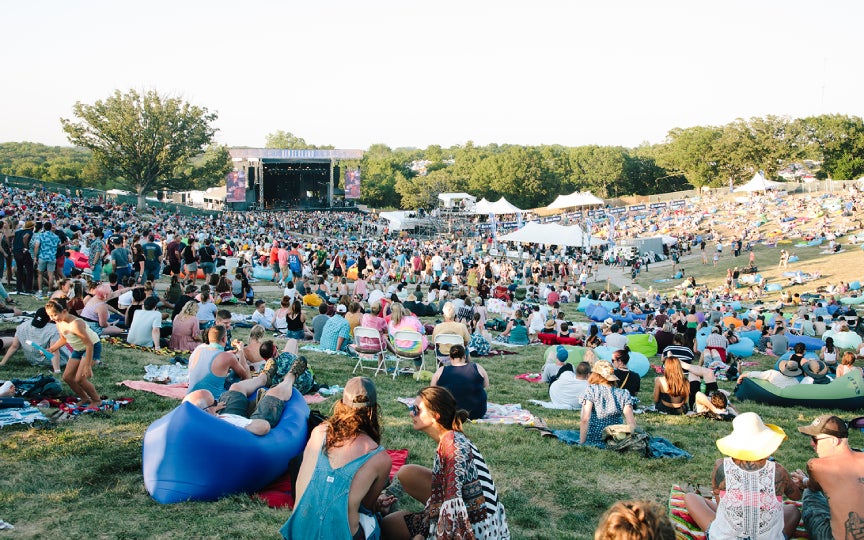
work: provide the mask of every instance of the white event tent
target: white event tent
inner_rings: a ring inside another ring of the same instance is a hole
[[[750,181],[734,189],[733,192],[750,192],[763,191],[775,189],[780,189],[786,186],[784,183],[767,180],[762,174],[761,172],[757,172]]]
[[[496,215],[505,214],[513,214],[523,211],[502,197],[501,199],[493,203],[490,202],[484,198],[476,203],[474,211],[475,214],[487,214],[492,213]]]
[[[499,241],[508,241],[526,243],[539,243],[563,246],[582,247],[605,245],[606,241],[600,238],[590,237],[580,226],[564,226],[556,223],[542,224],[534,222],[529,222],[522,228],[514,232],[498,238]]]
[[[549,205],[546,208],[550,210],[557,209],[561,209],[574,207],[595,206],[605,204],[603,200],[595,196],[588,191],[582,192],[577,191],[568,195],[560,195]]]

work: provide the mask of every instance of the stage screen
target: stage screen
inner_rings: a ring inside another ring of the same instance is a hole
[[[226,202],[245,202],[246,196],[246,175],[245,171],[236,171],[229,172],[226,178]]]
[[[345,199],[360,199],[360,189],[361,175],[359,169],[354,169],[350,170],[347,170],[345,174]]]

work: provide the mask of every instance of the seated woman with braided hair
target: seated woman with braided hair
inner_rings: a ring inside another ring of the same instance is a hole
[[[594,536],[594,540],[676,540],[675,531],[667,513],[665,509],[656,503],[644,500],[636,501],[623,501],[615,503],[602,515]]]

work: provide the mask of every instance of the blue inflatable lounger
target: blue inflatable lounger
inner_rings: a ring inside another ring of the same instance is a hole
[[[303,452],[308,436],[309,409],[301,394],[294,388],[292,398],[287,402],[279,423],[266,435],[258,436],[218,418],[190,403],[181,403],[178,407],[150,425],[145,434],[143,445],[143,473],[145,488],[158,503],[167,504],[188,501],[213,501],[230,494],[258,491],[287,471],[290,460]]]

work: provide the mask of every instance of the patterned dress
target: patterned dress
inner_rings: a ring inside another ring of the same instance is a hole
[[[433,467],[432,493],[423,512],[406,515],[405,520],[412,537],[418,533],[429,539],[510,539],[510,534],[503,505],[500,501],[484,458],[474,444],[462,432],[450,431],[440,439]]]
[[[625,406],[631,403],[631,396],[628,391],[610,386],[590,383],[581,401],[583,408],[586,402],[592,402],[592,408],[585,445],[604,447],[602,436],[603,430],[606,426],[624,423],[623,412]]]

